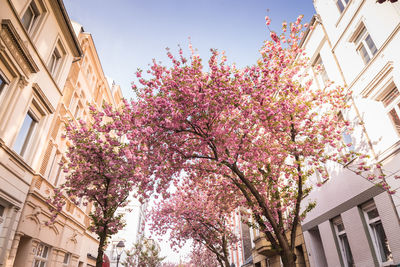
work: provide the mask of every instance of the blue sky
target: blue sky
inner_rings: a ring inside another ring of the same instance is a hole
[[[176,52],[178,43],[188,55],[188,38],[190,37],[194,48],[198,49],[200,56],[207,60],[210,55],[209,48],[215,48],[221,51],[225,51],[230,63],[234,62],[239,67],[254,64],[259,57],[259,50],[269,35],[265,23],[265,16],[269,15],[272,20],[271,29],[280,30],[282,21],[294,21],[300,13],[304,15],[304,22],[308,22],[315,12],[311,0],[165,0],[63,0],[71,19],[83,25],[84,29],[92,34],[105,74],[115,80],[122,88],[125,97],[131,98],[133,94],[130,85],[135,79],[135,71],[139,68],[146,71],[153,58],[164,63],[169,63],[165,48],[170,47],[172,52]],[[188,252],[188,246],[179,253],[174,252],[168,248],[167,242],[161,242],[162,254],[168,256],[167,260],[176,262]]]
[[[174,53],[179,43],[188,55],[188,36],[192,41],[193,47],[198,49],[200,56],[204,59],[209,59],[209,48],[215,48],[221,51],[225,50],[229,62],[234,62],[240,67],[253,64],[259,57],[258,51],[268,36],[264,18],[268,14],[272,20],[272,28],[279,30],[282,20],[294,21],[300,13],[305,16],[304,22],[308,22],[315,11],[310,0],[177,0],[63,0],[71,19],[83,25],[85,31],[92,33],[105,73],[121,85],[125,97],[131,98],[133,94],[130,87],[130,83],[135,80],[134,72],[139,68],[146,71],[153,58],[164,63],[168,63],[165,48],[170,47]]]

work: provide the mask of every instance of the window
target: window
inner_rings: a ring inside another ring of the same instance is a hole
[[[336,4],[340,12],[341,13],[342,13],[349,2],[349,0],[336,0]]]
[[[314,62],[313,67],[316,74],[316,78],[319,84],[320,83],[322,85],[327,86],[328,82],[329,82],[329,78],[326,70],[321,57],[322,56],[318,55]]]
[[[78,118],[80,111],[80,104],[78,103],[75,110],[74,117],[74,118]]]
[[[58,68],[60,64],[61,60],[61,55],[57,48],[55,48],[52,55],[51,56],[50,61],[48,67],[49,70],[52,76],[56,76]]]
[[[49,248],[48,246],[43,244],[39,244],[36,249],[33,267],[46,267],[47,260],[49,252]]]
[[[365,64],[367,64],[376,53],[377,49],[370,35],[367,31],[364,25],[361,25],[359,30],[358,33],[355,38],[354,43],[356,45],[356,49],[362,58]]]
[[[65,253],[64,257],[63,264],[67,266],[68,265],[70,260],[70,255],[72,254],[68,253]]]
[[[18,135],[13,147],[13,148],[19,155],[23,156],[25,153],[30,140],[32,137],[36,127],[38,123],[38,120],[34,117],[30,111],[29,111],[26,116],[24,120],[21,128]]]
[[[387,111],[387,113],[392,122],[395,129],[400,136],[400,97],[399,99],[400,93],[397,87],[393,84],[392,85],[389,90],[386,91],[383,96],[380,100]]]
[[[0,204],[0,234],[1,232],[2,227],[4,219],[4,217],[3,219],[5,212],[5,208],[4,206]]]
[[[0,96],[3,90],[7,84],[6,80],[0,75]]]
[[[345,267],[351,267],[355,266],[352,254],[348,240],[345,230],[344,225],[340,216],[338,216],[332,220],[335,229],[336,237],[338,241],[341,254],[343,262]]]
[[[27,32],[31,34],[35,26],[37,21],[40,14],[39,10],[37,6],[33,0],[29,5],[21,19],[23,25]]]
[[[378,260],[382,263],[387,262],[392,260],[392,254],[388,242],[381,220],[378,211],[375,206],[373,202],[368,204],[363,208],[364,214],[368,227],[369,232],[377,255]]]

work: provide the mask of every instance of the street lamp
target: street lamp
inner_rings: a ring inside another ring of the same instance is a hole
[[[121,239],[121,242],[120,240],[116,246],[117,258],[117,267],[118,267],[120,258],[121,255],[125,246],[123,241]]]

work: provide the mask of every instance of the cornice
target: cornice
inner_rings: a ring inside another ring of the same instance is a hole
[[[15,28],[12,23],[10,19],[3,19],[1,22],[1,29],[0,36],[9,49],[13,52],[12,54],[15,59],[19,64],[23,63],[27,64],[25,66],[21,66],[27,76],[30,73],[38,73],[39,69],[29,52],[27,48],[24,44],[21,38],[18,34]]]

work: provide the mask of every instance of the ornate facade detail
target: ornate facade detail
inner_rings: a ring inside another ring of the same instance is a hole
[[[39,71],[38,67],[34,61],[27,48],[18,34],[16,30],[12,24],[11,20],[7,19],[3,19],[1,22],[1,27],[0,36],[3,41],[10,51],[17,62],[21,67],[26,75],[30,73],[35,73]]]

